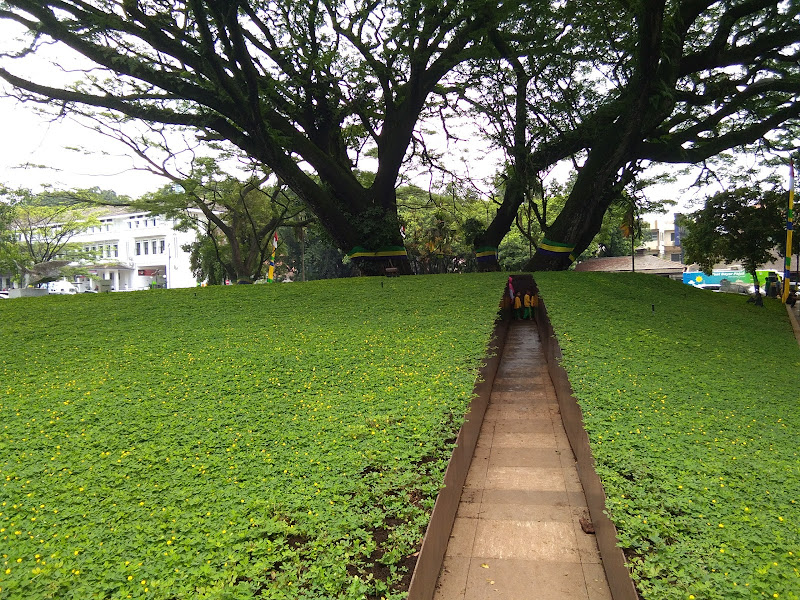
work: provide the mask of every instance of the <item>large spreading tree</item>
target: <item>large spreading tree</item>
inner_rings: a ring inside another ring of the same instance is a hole
[[[535,212],[544,237],[528,267],[534,270],[564,269],[587,248],[601,227],[604,215],[646,166],[655,163],[699,164],[730,149],[790,152],[798,147],[797,118],[800,114],[800,5],[776,0],[645,0],[641,2],[611,1],[577,9],[575,3],[536,3],[511,30],[494,29],[488,36],[495,50],[494,57],[482,57],[469,69],[459,69],[457,81],[449,90],[484,126],[484,132],[507,156],[502,205],[475,245],[497,247],[509,230],[522,203],[536,199],[540,189],[538,177],[558,161],[570,158],[578,168],[578,175],[562,210],[556,213]]]
[[[380,272],[387,260],[408,271],[398,219],[395,186],[423,118],[433,109],[448,117],[453,92],[499,124],[508,157],[504,203],[475,246],[499,246],[540,173],[559,161],[571,158],[580,170],[564,207],[553,220],[541,219],[545,235],[528,267],[534,269],[563,269],[592,242],[608,209],[645,163],[699,163],[726,150],[760,145],[781,149],[795,148],[800,89],[798,4],[776,0],[623,0],[587,5],[539,0],[525,2],[358,0],[277,0],[2,0],[0,17],[16,23],[31,34],[24,46],[5,41],[6,56],[18,55],[23,64],[0,68],[0,76],[13,86],[20,98],[58,105],[67,110],[94,108],[152,122],[193,127],[215,139],[224,138],[267,166],[313,211],[341,249],[364,261],[364,271]],[[75,83],[61,85],[30,75],[23,62],[55,40],[90,61]],[[357,176],[358,159],[366,153],[377,157],[375,177],[366,186]]]
[[[94,107],[153,122],[193,127],[228,141],[267,166],[309,206],[342,249],[366,260],[379,252],[403,271],[409,271],[396,211],[395,186],[420,117],[433,90],[444,75],[471,54],[487,28],[500,21],[509,9],[482,0],[402,1],[274,0],[21,0],[0,2],[0,17],[14,22],[30,33],[26,46],[4,52],[21,58],[54,41],[67,46],[89,61],[75,84],[59,86],[34,78],[20,65],[0,69],[0,76],[13,86],[22,98],[71,107]],[[355,175],[356,159],[367,148],[377,156],[377,171],[370,186],[363,185]],[[384,262],[376,259],[374,271]]]

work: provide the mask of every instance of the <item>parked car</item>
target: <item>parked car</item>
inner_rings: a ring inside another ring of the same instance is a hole
[[[77,294],[78,291],[76,287],[69,282],[64,280],[47,283],[47,289],[49,294],[66,294],[68,295]]]
[[[7,299],[9,296],[9,292],[7,291],[0,291],[0,299]]]

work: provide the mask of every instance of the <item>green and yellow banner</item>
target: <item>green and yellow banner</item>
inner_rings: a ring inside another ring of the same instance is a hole
[[[358,245],[345,255],[352,260],[384,260],[394,258],[407,258],[407,252],[405,248],[401,246],[387,246],[376,251],[372,251]]]

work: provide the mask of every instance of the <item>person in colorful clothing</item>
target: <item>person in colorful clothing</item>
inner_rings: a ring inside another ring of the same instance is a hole
[[[530,291],[526,289],[523,299],[523,304],[524,308],[523,313],[523,319],[532,319],[532,296]]]
[[[531,319],[535,321],[536,319],[536,310],[539,304],[538,292],[534,291],[531,294]]]
[[[514,319],[522,319],[522,303],[521,292],[516,292],[514,299],[514,305],[513,303],[514,313]]]

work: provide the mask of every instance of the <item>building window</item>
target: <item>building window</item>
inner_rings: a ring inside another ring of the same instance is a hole
[[[165,253],[165,240],[161,240],[160,243],[160,253],[163,254]]]
[[[158,241],[154,240],[151,243],[151,252],[152,254],[156,254],[157,252],[157,242]]]
[[[129,220],[128,225],[129,229],[132,228],[132,222],[130,221]]]
[[[140,242],[136,242],[136,255],[141,255],[141,244]]]
[[[114,244],[113,246],[113,250],[114,254],[113,255],[114,257],[118,257],[119,256],[118,251],[118,244]]]
[[[679,253],[674,253],[672,254],[671,255],[671,261],[674,262],[681,262],[681,254]]]
[[[147,255],[148,254],[149,246],[148,242],[146,240],[143,244],[143,246],[144,254]]]

